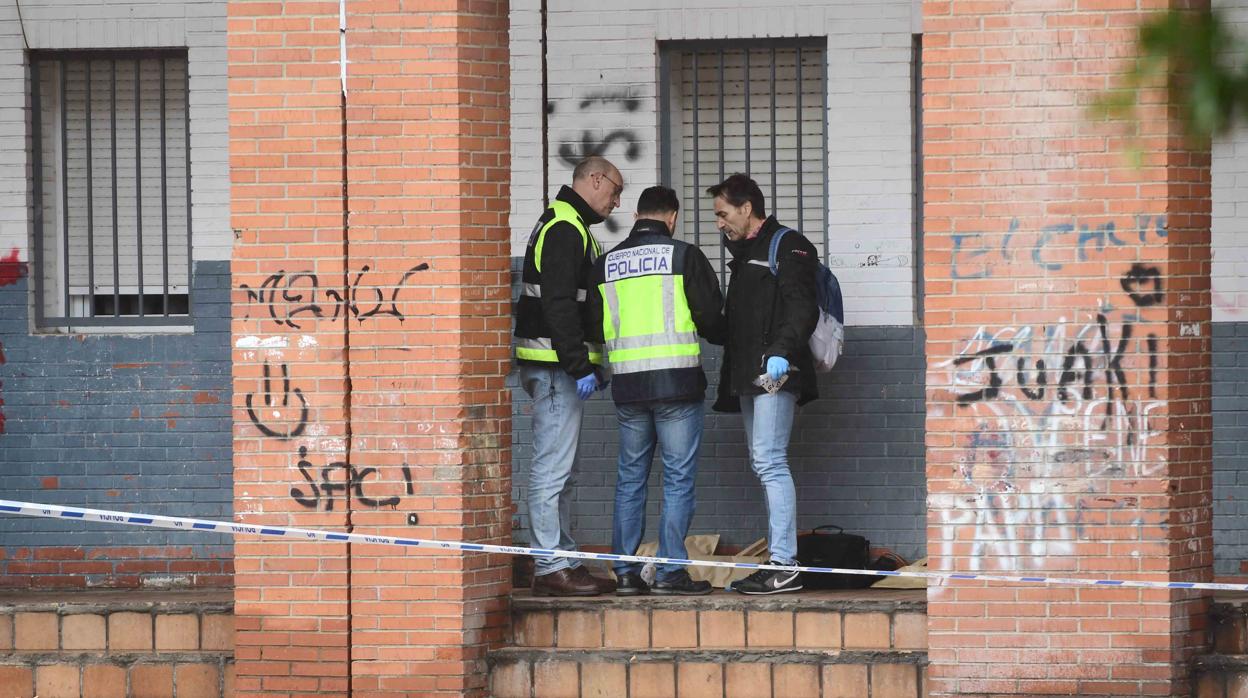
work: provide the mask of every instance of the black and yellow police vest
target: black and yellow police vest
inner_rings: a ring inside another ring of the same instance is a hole
[[[578,266],[581,272],[576,297],[579,318],[583,326],[588,314],[585,306],[589,273],[594,262],[601,253],[601,248],[574,206],[566,201],[555,199],[548,207],[531,234],[525,256],[520,297],[517,304],[516,323],[516,359],[521,363],[559,365],[560,361],[551,339],[551,329],[542,311],[542,257],[548,231],[558,223],[569,223],[580,233],[582,245],[582,258]],[[602,346],[586,341],[589,362],[594,365],[603,365]]]
[[[685,257],[689,246],[664,235],[651,234],[633,237],[609,252],[598,263],[597,281],[602,300],[602,325],[607,355],[613,377],[613,393],[618,403],[645,400],[699,399],[705,383],[701,368],[699,339],[686,296],[684,282]]]

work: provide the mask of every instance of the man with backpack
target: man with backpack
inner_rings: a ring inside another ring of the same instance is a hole
[[[744,594],[773,594],[801,590],[801,574],[773,568],[796,565],[796,494],[787,459],[787,448],[797,406],[818,398],[815,363],[808,344],[821,315],[815,293],[820,265],[817,250],[800,232],[781,226],[774,216],[766,216],[763,194],[757,183],[745,174],[735,174],[706,191],[714,198],[715,219],[733,259],[728,263],[732,273],[726,300],[727,335],[715,411],[742,413],[752,467],[764,487],[768,510],[770,563],[732,587]]]

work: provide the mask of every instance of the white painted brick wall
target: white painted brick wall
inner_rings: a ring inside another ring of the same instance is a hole
[[[630,2],[627,10],[605,0],[550,0],[548,7],[548,95],[554,110],[549,117],[550,194],[569,181],[572,167],[558,156],[561,143],[579,143],[586,131],[594,141],[619,128],[631,132],[639,149],[635,160],[625,157],[625,144],[616,142],[605,154],[619,166],[629,184],[617,220],[620,233],[599,235],[606,246],[616,243],[631,225],[631,212],[641,189],[658,182],[658,40],[828,36],[829,258],[845,291],[848,323],[856,325],[911,325],[914,318],[910,45],[916,5],[911,0],[766,3],[725,0],[686,0],[678,4],[653,0]],[[538,0],[512,1],[513,255],[522,255],[525,241],[540,211],[542,195],[540,19]],[[630,113],[619,103],[580,105],[585,95],[608,89],[640,99],[640,107]],[[870,255],[877,255],[898,266],[865,266]],[[718,235],[708,221],[702,238]]]
[[[26,128],[27,87],[24,78],[22,26],[31,49],[187,47],[190,73],[193,255],[196,260],[229,260],[233,241],[229,226],[228,124],[226,78],[226,0],[199,0],[148,2],[109,0],[21,0],[21,25],[13,2],[0,5],[0,151],[7,155],[0,160],[0,251],[6,253],[16,247],[22,260],[29,260],[28,172],[30,167]]]
[[[1212,156],[1212,234],[1213,256],[1212,270],[1213,322],[1248,322],[1248,124],[1241,124],[1236,131],[1215,141]],[[1214,0],[1213,6],[1221,10],[1237,31],[1238,35],[1248,40],[1248,0]]]

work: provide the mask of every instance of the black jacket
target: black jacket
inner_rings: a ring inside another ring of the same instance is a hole
[[[712,343],[722,344],[726,337],[726,322],[722,313],[723,298],[715,272],[704,254],[697,246],[674,239],[665,223],[651,219],[640,219],[635,224],[628,237],[609,252],[598,258],[593,268],[588,303],[594,329],[593,341],[603,341],[604,300],[600,288],[606,279],[605,265],[610,254],[619,250],[652,245],[667,245],[673,248],[673,272],[682,276],[685,299],[698,334]],[[671,368],[612,375],[612,397],[616,404],[668,401],[700,401],[704,399],[707,383],[703,369],[699,366],[686,368]],[[629,308],[631,312],[662,313],[662,307],[641,309]]]
[[[574,378],[581,378],[594,372],[586,345],[587,332],[592,332],[585,301],[578,300],[578,292],[586,292],[589,274],[598,251],[591,232],[588,246],[574,225],[564,222],[555,223],[546,233],[543,245],[540,273],[534,251],[538,233],[554,215],[549,207],[542,215],[530,236],[524,259],[522,282],[540,287],[540,299],[522,294],[517,303],[515,336],[523,338],[549,338],[563,370]],[[604,221],[571,187],[563,186],[555,198],[574,207],[586,228]],[[549,365],[544,363],[517,359],[517,363]]]
[[[728,264],[731,272],[725,311],[728,329],[715,410],[729,412],[740,411],[739,397],[763,394],[763,390],[752,383],[766,368],[766,356],[783,356],[791,363],[790,375],[782,389],[796,394],[801,405],[818,397],[816,374],[808,343],[818,321],[816,298],[816,268],[818,253],[811,243],[797,231],[788,233],[782,238],[777,254],[778,276],[771,273],[768,260],[770,240],[781,226],[773,216],[768,218],[755,238],[725,243],[733,258]]]

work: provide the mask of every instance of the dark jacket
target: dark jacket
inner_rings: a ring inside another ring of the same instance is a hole
[[[539,273],[535,252],[538,233],[554,216],[548,207],[533,230],[526,249],[522,274],[522,283],[540,287],[540,299],[522,294],[517,303],[515,336],[528,339],[549,338],[563,370],[574,378],[581,378],[594,372],[585,343],[589,329],[587,304],[577,296],[588,289],[588,277],[599,251],[591,233],[588,246],[574,225],[564,222],[555,223],[546,233],[542,248],[541,269]],[[555,199],[566,202],[574,207],[586,228],[604,221],[571,187],[563,186]],[[551,365],[546,363],[516,359],[521,364]]]
[[[729,263],[731,273],[725,311],[728,329],[715,410],[729,412],[740,411],[739,397],[758,395],[765,392],[752,382],[766,370],[766,356],[782,356],[791,363],[790,375],[782,389],[796,394],[801,405],[818,397],[816,374],[808,343],[818,321],[815,271],[819,256],[812,244],[796,230],[782,237],[777,254],[778,275],[772,275],[768,261],[770,240],[781,226],[773,216],[768,218],[755,238],[725,243],[733,258]]]
[[[595,328],[594,341],[603,341],[604,301],[600,286],[606,282],[605,265],[611,253],[636,247],[661,245],[672,247],[673,275],[680,274],[686,304],[698,335],[715,344],[722,344],[726,337],[726,322],[722,312],[723,298],[715,272],[704,254],[697,246],[674,239],[665,223],[651,219],[639,219],[624,241],[598,259],[593,268],[589,298],[590,316]],[[612,397],[616,404],[668,401],[700,401],[704,399],[707,381],[700,364],[694,367],[670,368],[612,375]],[[631,312],[662,313],[664,308],[641,308],[625,306],[620,308],[620,313]]]

